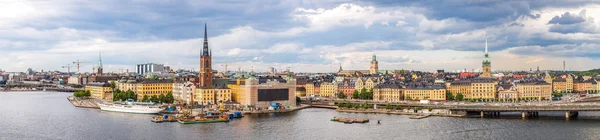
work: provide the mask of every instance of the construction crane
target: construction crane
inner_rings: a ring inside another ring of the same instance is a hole
[[[220,65],[225,67],[225,72],[228,72],[228,64],[227,63],[225,64]]]
[[[87,62],[81,61],[79,59],[76,61],[72,63],[77,65],[77,72],[80,73],[80,65],[84,63],[88,63]]]
[[[70,70],[72,66],[69,64],[66,65],[61,67],[63,68],[67,68],[69,76],[70,74]]]

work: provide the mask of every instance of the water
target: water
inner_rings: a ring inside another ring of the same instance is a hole
[[[464,118],[434,117],[418,120],[413,120],[401,115],[341,113],[328,109],[307,109],[291,113],[251,115],[228,123],[198,124],[184,125],[176,123],[161,123],[157,124],[150,122],[151,115],[130,114],[101,111],[97,109],[75,108],[65,99],[70,93],[32,92],[0,92],[0,113],[0,139],[136,139],[303,139],[438,139],[598,139],[600,135],[600,112],[580,112],[580,118],[569,120],[563,119],[564,112],[540,113],[541,118],[522,120],[519,113],[510,114],[500,118]],[[371,123],[363,124],[346,124],[329,121],[333,116],[356,117],[365,117],[371,119]],[[382,124],[377,124],[375,120],[381,120]]]

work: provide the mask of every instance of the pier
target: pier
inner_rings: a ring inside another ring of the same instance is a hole
[[[71,96],[68,96],[67,98],[71,104],[72,104],[76,107],[85,108],[91,108],[100,109],[100,108],[97,103],[96,99],[89,98],[85,99],[79,99],[75,97]]]

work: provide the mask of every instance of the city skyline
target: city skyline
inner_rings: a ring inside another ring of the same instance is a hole
[[[131,73],[137,64],[152,62],[165,64],[177,69],[181,68],[198,70],[198,60],[204,36],[203,24],[207,22],[209,44],[214,53],[213,68],[222,71],[226,63],[231,71],[241,67],[248,70],[252,67],[257,71],[265,71],[270,67],[278,68],[289,67],[296,72],[333,72],[338,70],[340,64],[347,70],[368,70],[372,53],[378,56],[380,70],[397,69],[432,71],[439,69],[450,71],[467,69],[480,71],[484,52],[484,45],[487,33],[490,58],[493,62],[493,70],[530,70],[539,66],[541,70],[562,70],[566,60],[566,70],[586,70],[595,68],[600,55],[600,38],[597,17],[600,13],[599,3],[575,2],[473,2],[466,1],[439,3],[420,2],[414,3],[364,2],[356,1],[306,2],[298,1],[276,2],[267,1],[227,3],[215,1],[192,2],[180,1],[166,3],[156,2],[121,2],[117,1],[81,2],[68,0],[47,2],[33,1],[7,1],[0,5],[0,24],[0,49],[5,57],[0,58],[0,69],[8,71],[24,71],[29,68],[66,71],[62,66],[77,60],[87,61],[81,68],[81,72],[91,72],[98,59],[98,50],[102,51],[104,72],[113,72],[128,68]],[[272,7],[262,7],[264,3],[272,4]],[[129,10],[125,8],[132,5],[137,5]]]

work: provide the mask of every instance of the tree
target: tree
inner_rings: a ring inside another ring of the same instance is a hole
[[[459,92],[458,94],[457,92],[456,98],[457,100],[462,101],[464,100],[464,98],[463,94]]]
[[[338,94],[338,98],[341,99],[345,99],[346,97],[343,92],[344,91],[340,91]]]
[[[300,105],[301,101],[300,97],[296,96],[296,105]]]
[[[360,99],[364,99],[367,97],[365,96],[367,92],[366,89],[367,88],[362,88],[359,94],[360,98],[359,96]]]
[[[399,104],[397,107],[396,105],[396,110],[402,110],[402,108]]]
[[[392,109],[392,107],[390,103],[387,103],[386,105],[386,109]]]
[[[144,95],[142,99],[142,102],[148,102],[149,101],[149,97],[146,95]]]
[[[82,95],[81,91],[77,91],[73,93],[73,96],[78,98],[83,97],[83,93]]]
[[[450,91],[446,91],[446,100],[454,100],[454,96]]]
[[[151,80],[159,80],[159,76],[157,75],[152,75]]]
[[[365,94],[366,99],[372,100],[373,98],[373,91],[374,93],[373,88],[370,88],[366,95]]]
[[[172,92],[168,92],[165,96],[165,102],[171,104],[174,102],[174,98]]]
[[[161,103],[165,103],[165,95],[164,94],[160,94],[158,97],[158,98],[159,101],[157,102]]]
[[[91,91],[89,90],[87,90],[83,92],[83,97],[86,97],[87,98],[91,96]]]
[[[117,89],[114,93],[113,91],[113,101],[119,101],[120,99],[120,95],[121,97],[120,93],[121,95],[120,90]]]
[[[352,95],[352,99],[358,99],[360,94],[359,91],[355,89]]]
[[[111,81],[110,84],[111,89],[114,91],[116,87],[116,85],[115,81]]]
[[[158,103],[159,101],[158,97],[156,95],[152,95],[150,98],[150,101],[153,102]]]

